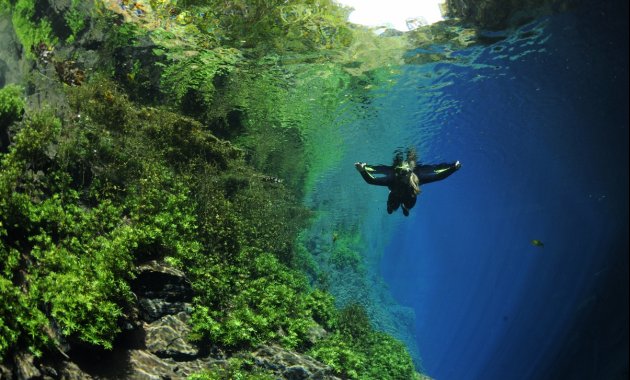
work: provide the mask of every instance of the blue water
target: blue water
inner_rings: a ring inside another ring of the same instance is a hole
[[[569,370],[559,373],[554,367],[564,365],[561,350],[579,350],[571,345],[585,345],[587,363],[581,363],[581,379],[601,378],[610,360],[602,330],[608,327],[607,317],[617,326],[618,340],[628,349],[627,280],[617,282],[626,288],[625,295],[609,301],[617,304],[607,305],[622,315],[608,315],[600,326],[574,326],[602,302],[601,285],[608,275],[627,279],[628,229],[628,68],[627,11],[623,11],[625,31],[612,9],[602,6],[537,21],[543,35],[530,44],[521,40],[504,48],[486,49],[475,58],[476,66],[435,65],[436,81],[448,81],[435,103],[450,102],[446,108],[439,109],[431,122],[439,125],[439,131],[427,139],[419,132],[414,143],[427,146],[426,161],[461,160],[463,169],[443,182],[426,185],[412,216],[396,230],[381,261],[382,273],[397,301],[414,309],[417,340],[425,371],[436,379],[534,379],[573,373]],[[400,106],[414,107],[414,97],[390,94]],[[400,82],[414,81],[421,67],[408,67]],[[532,238],[544,242],[544,248],[531,244]],[[586,337],[579,331],[594,328]]]
[[[437,379],[626,379],[628,364],[628,137],[628,5],[617,2],[587,4],[577,10],[542,18],[510,34],[505,41],[451,53],[452,62],[402,66],[393,85],[374,90],[374,100],[354,123],[345,126],[345,155],[341,166],[320,180],[319,201],[350,220],[355,219],[366,238],[367,254],[377,258],[376,276],[382,276],[397,304],[413,309],[415,342],[425,373]],[[463,169],[443,181],[426,185],[410,217],[385,214],[386,189],[366,185],[353,170],[352,162],[389,163],[395,147],[416,146],[424,162],[462,161]],[[530,243],[535,239],[544,242],[544,248]]]

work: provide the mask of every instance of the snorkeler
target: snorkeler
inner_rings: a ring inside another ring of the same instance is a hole
[[[373,166],[360,162],[354,163],[355,167],[368,184],[387,186],[390,190],[387,202],[387,212],[390,214],[402,206],[402,211],[405,216],[409,216],[409,210],[415,206],[417,196],[420,192],[420,185],[444,179],[459,169],[461,165],[459,161],[452,163],[444,163],[433,165],[423,165],[417,162],[417,156],[415,150],[409,149],[407,152],[407,157],[404,161],[402,152],[398,151],[395,154],[392,166],[382,165],[377,165]]]

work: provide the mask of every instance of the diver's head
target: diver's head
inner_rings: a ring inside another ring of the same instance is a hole
[[[402,161],[404,162],[399,163],[394,169],[397,176],[402,177],[406,177],[411,173],[413,173],[413,167],[406,161]]]

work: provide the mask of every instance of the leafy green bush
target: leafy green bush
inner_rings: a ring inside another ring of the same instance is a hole
[[[200,249],[196,237],[196,220],[184,172],[186,161],[201,157],[212,163],[228,159],[222,153],[225,149],[216,139],[203,133],[195,122],[166,112],[139,110],[105,80],[73,91],[70,116],[62,122],[49,111],[32,113],[25,121],[17,125],[12,144],[0,162],[0,290],[7,301],[0,309],[0,354],[14,346],[26,346],[36,353],[59,336],[73,337],[88,343],[110,348],[132,296],[127,282],[133,275],[133,261],[153,256],[192,254]]]
[[[44,8],[49,4],[33,0],[2,0],[0,4],[0,12],[11,11],[13,26],[16,34],[25,51],[26,57],[35,58],[34,47],[42,43],[50,47],[56,45],[59,40],[71,43],[75,40],[77,35],[85,29],[86,19],[90,17],[89,12],[94,2],[85,2],[78,0],[73,0],[54,11],[55,16],[51,16],[52,12]],[[62,17],[56,17],[56,12],[61,12]]]
[[[131,293],[126,281],[130,277],[133,249],[138,239],[138,232],[128,225],[115,225],[121,218],[121,210],[107,201],[87,210],[77,205],[71,192],[66,202],[56,195],[34,207],[32,221],[42,225],[39,233],[29,238],[34,244],[30,253],[32,261],[38,264],[38,268],[31,271],[30,286],[37,298],[46,305],[50,316],[59,327],[61,334],[67,336],[76,335],[85,342],[110,348],[118,328],[118,320],[122,315],[121,302],[131,301]]]
[[[215,366],[210,370],[192,375],[187,380],[275,380],[278,378],[270,371],[264,370],[254,365],[251,360],[235,358],[231,358],[226,366]]]
[[[29,292],[20,287],[18,279],[13,279],[19,267],[20,253],[16,249],[7,247],[3,242],[0,246],[0,259],[3,263],[0,275],[0,311],[0,359],[10,349],[19,344],[26,346],[33,352],[38,353],[41,346],[48,343],[50,338],[44,333],[44,329],[49,323],[45,314],[37,308],[37,299]],[[2,236],[6,237],[6,231],[2,228]]]
[[[179,105],[184,112],[188,114],[198,115],[203,114],[212,103],[214,95],[216,78],[229,75],[240,58],[238,50],[232,49],[218,48],[213,50],[204,50],[192,56],[178,59],[166,67],[162,75],[162,86],[163,90],[175,104]]]
[[[36,2],[32,0],[16,0],[11,11],[14,29],[19,40],[24,48],[27,57],[34,57],[33,53],[31,49],[40,43],[44,43],[48,46],[54,46],[58,41],[53,32],[52,23],[45,17],[35,18]]]
[[[79,0],[72,0],[69,8],[65,12],[64,16],[66,24],[69,30],[69,35],[66,39],[66,42],[70,43],[74,41],[79,33],[83,31],[86,25],[86,18],[85,16],[86,12],[86,8],[92,7],[90,3]]]
[[[23,95],[23,90],[20,86],[12,84],[0,89],[0,130],[3,130],[16,121],[20,119],[24,111],[25,103]]]
[[[196,296],[193,329],[199,339],[206,338],[230,348],[248,347],[265,342],[278,342],[287,347],[307,347],[309,330],[317,324],[333,327],[334,306],[330,297],[318,291],[312,292],[304,277],[287,266],[292,262],[294,237],[309,216],[284,186],[256,173],[246,166],[239,151],[214,137],[197,122],[162,109],[138,107],[106,80],[98,79],[79,88],[70,88],[70,116],[62,123],[50,114],[34,114],[19,128],[13,145],[3,161],[3,226],[13,226],[5,236],[18,236],[19,242],[4,239],[7,271],[25,271],[31,296],[38,309],[57,326],[61,336],[71,336],[92,344],[109,347],[118,330],[118,323],[131,300],[128,282],[132,275],[134,261],[167,256],[189,273]],[[3,345],[8,347],[27,332],[26,327],[7,326]],[[21,255],[34,265],[27,266],[15,258]],[[40,333],[39,348],[45,344],[47,335]],[[43,332],[48,324],[44,317],[38,326]],[[3,293],[10,295],[13,290],[3,284]],[[17,305],[29,303],[23,298]]]
[[[0,90],[0,153],[6,152],[9,144],[9,127],[21,118],[24,112],[25,102],[22,88],[16,85],[8,85]]]
[[[386,334],[374,331],[370,324],[368,315],[362,306],[353,304],[340,311],[338,319],[338,329],[326,339],[320,342],[309,351],[311,355],[325,363],[335,370],[339,375],[354,379],[368,380],[373,379],[395,380],[418,379],[420,375],[416,373],[412,360],[403,344]]]
[[[335,245],[332,252],[331,259],[332,264],[338,269],[342,270],[345,269],[350,269],[358,272],[360,266],[362,262],[361,258],[358,252],[344,245]]]
[[[288,348],[303,347],[307,345],[307,337],[309,330],[315,326],[315,319],[325,325],[331,325],[329,318],[334,307],[320,292],[310,293],[304,277],[282,265],[275,256],[255,250],[244,250],[228,262],[216,263],[202,267],[197,264],[193,282],[198,297],[195,301],[195,311],[193,315],[194,333],[197,339],[207,339],[212,342],[234,349],[249,347],[266,342],[277,342]]]
[[[11,6],[9,0],[0,0],[0,14],[4,14],[4,13],[9,11]]]
[[[50,327],[56,326],[61,334],[68,336],[73,335],[84,341],[109,347],[118,328],[117,323],[121,313],[120,303],[129,299],[130,293],[124,280],[130,276],[131,250],[136,235],[129,226],[119,223],[123,211],[110,202],[103,202],[90,209],[79,203],[79,192],[67,186],[67,176],[56,166],[54,148],[59,142],[62,123],[49,112],[35,113],[20,125],[9,151],[0,161],[0,228],[1,246],[0,271],[2,292],[9,301],[0,315],[3,321],[1,353],[13,344],[23,344],[36,353],[51,340]]]
[[[280,0],[260,1],[239,0],[228,2],[217,0],[179,2],[181,5],[190,10],[191,20],[200,30],[212,33],[220,37],[225,44],[235,47],[254,48],[260,52],[279,51],[306,51],[346,46],[352,38],[347,23],[347,10],[341,7],[331,0],[300,0],[289,2]],[[218,23],[210,22],[218,19]]]

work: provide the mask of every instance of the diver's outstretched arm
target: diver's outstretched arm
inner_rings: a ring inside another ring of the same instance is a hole
[[[424,184],[441,180],[449,176],[459,169],[461,165],[459,161],[452,163],[444,163],[432,165],[423,165],[419,164],[415,167],[414,171],[418,177],[420,184]]]
[[[382,165],[367,165],[366,163],[365,167],[368,172],[373,175],[376,174],[387,176],[389,177],[394,175],[394,170],[392,166]]]
[[[368,184],[384,186],[388,186],[391,185],[393,177],[393,169],[389,166],[382,165],[378,165],[374,166],[364,163],[356,162],[355,167],[359,172],[363,178]],[[372,174],[378,174],[383,176],[376,177]]]

